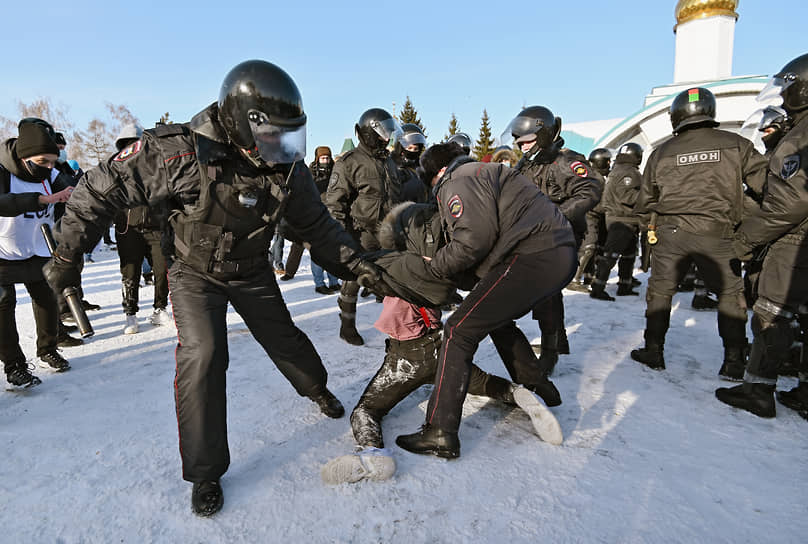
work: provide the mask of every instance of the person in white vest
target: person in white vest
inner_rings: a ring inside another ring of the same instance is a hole
[[[54,194],[50,183],[58,172],[53,171],[59,152],[48,125],[32,122],[19,124],[19,138],[8,139],[0,145],[0,359],[3,363],[7,381],[11,387],[28,387],[42,383],[31,371],[21,348],[15,319],[16,299],[15,284],[24,284],[31,298],[36,325],[37,341],[37,355],[40,365],[58,372],[68,370],[71,366],[57,351],[58,310],[55,295],[42,275],[42,267],[51,257],[40,228],[42,224],[53,225],[53,204],[67,201],[73,189],[69,187]]]

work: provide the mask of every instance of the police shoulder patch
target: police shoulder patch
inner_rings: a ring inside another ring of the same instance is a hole
[[[447,205],[449,213],[452,217],[457,218],[461,217],[463,212],[463,204],[461,199],[458,195],[454,195],[448,200]]]
[[[141,150],[142,146],[141,140],[138,140],[122,150],[113,160],[120,162],[124,161],[136,154]]]
[[[794,154],[788,156],[783,159],[783,163],[781,168],[780,177],[785,180],[790,178],[796,174],[799,171],[801,163],[800,154]]]
[[[630,176],[627,176],[623,178],[622,182],[626,185],[631,185],[633,180]]]
[[[574,161],[570,166],[574,174],[579,177],[588,177],[588,170],[586,166],[580,161]]]

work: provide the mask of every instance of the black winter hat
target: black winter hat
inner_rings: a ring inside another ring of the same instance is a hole
[[[449,165],[455,158],[466,155],[461,146],[454,142],[435,144],[431,146],[423,152],[420,158],[420,163],[421,167],[418,173],[424,183],[430,185],[432,180],[438,173],[443,168]]]
[[[19,127],[19,136],[16,143],[16,150],[17,156],[21,159],[43,154],[48,154],[59,155],[59,150],[48,128],[38,123],[22,123]]]

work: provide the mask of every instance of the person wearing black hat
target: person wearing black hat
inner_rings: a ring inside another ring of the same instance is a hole
[[[258,342],[300,396],[309,397],[328,418],[343,417],[343,406],[327,387],[327,371],[311,340],[294,324],[269,263],[268,248],[277,224],[283,217],[304,241],[309,242],[315,257],[337,275],[378,290],[381,280],[377,267],[360,257],[358,244],[330,216],[304,163],[307,121],[300,92],[293,79],[277,65],[261,60],[248,60],[234,67],[224,78],[218,99],[188,122],[163,125],[143,131],[143,137],[88,171],[68,204],[57,239],[59,245],[45,272],[49,282],[57,289],[77,284],[76,261],[101,238],[101,232],[119,208],[169,206],[176,258],[169,272],[173,312],[178,338],[174,387],[183,478],[192,483],[191,506],[196,515],[211,516],[223,507],[223,492],[220,480],[230,465],[227,431],[226,373],[229,363],[226,315],[230,304],[239,313]]]
[[[514,321],[527,314],[537,303],[559,292],[573,276],[577,264],[575,239],[571,226],[559,209],[526,177],[499,163],[478,163],[466,156],[459,144],[449,143],[431,146],[420,158],[422,179],[433,187],[447,243],[429,261],[431,270],[437,277],[450,278],[471,291],[445,324],[433,391],[428,405],[425,423],[419,432],[397,437],[397,444],[410,452],[454,458],[461,454],[458,434],[463,404],[467,391],[473,355],[484,338],[490,335],[513,381],[538,394],[548,407],[561,404],[560,394],[541,369],[526,337]]]
[[[0,359],[3,363],[8,383],[13,386],[28,387],[38,384],[40,380],[30,372],[20,345],[15,317],[16,299],[15,283],[23,283],[31,298],[37,333],[37,355],[42,365],[58,372],[69,370],[70,364],[57,352],[58,311],[55,295],[45,280],[42,269],[50,254],[39,226],[45,224],[53,226],[53,204],[67,201],[73,191],[71,186],[54,194],[51,183],[57,173],[53,170],[58,156],[58,148],[47,126],[37,123],[20,123],[19,137],[6,140],[0,147]]]
[[[756,192],[762,190],[766,177],[766,159],[754,149],[753,143],[737,134],[716,128],[716,99],[707,88],[690,88],[678,94],[669,106],[673,137],[654,149],[646,164],[642,182],[634,210],[658,239],[651,253],[651,271],[646,296],[645,346],[630,352],[633,359],[652,369],[663,370],[665,366],[663,350],[670,319],[672,298],[691,262],[695,262],[708,288],[718,294],[718,330],[724,346],[724,359],[718,373],[722,379],[741,380],[745,364],[747,314],[740,263],[732,249],[733,234],[743,218],[744,184]]]

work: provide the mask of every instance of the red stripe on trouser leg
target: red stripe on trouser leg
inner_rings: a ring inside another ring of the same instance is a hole
[[[466,319],[479,305],[500,283],[504,277],[508,274],[519,255],[515,255],[505,270],[491,287],[486,291],[460,320],[456,325],[450,328],[449,334],[445,341],[443,357],[441,361],[440,375],[436,389],[434,392],[435,400],[433,408],[427,419],[427,423],[431,423],[440,400],[440,394],[445,372],[446,359],[450,343],[453,337],[454,329],[462,324]]]

